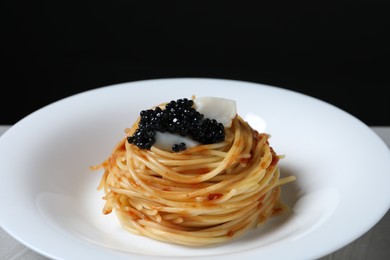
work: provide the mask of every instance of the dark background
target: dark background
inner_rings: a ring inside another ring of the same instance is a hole
[[[390,42],[388,37],[390,32],[389,11],[385,1],[230,1],[121,1],[2,1],[2,74],[0,104],[0,124],[13,124],[32,112],[52,102],[83,91],[118,83],[147,79],[178,77],[207,77],[242,80],[277,86],[313,96],[335,105],[372,126],[390,125],[390,97],[387,93],[390,85],[389,76]]]

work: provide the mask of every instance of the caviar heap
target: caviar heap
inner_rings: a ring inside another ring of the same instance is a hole
[[[166,105],[164,109],[157,107],[153,109],[144,110],[140,112],[140,119],[138,128],[133,135],[127,138],[128,142],[133,144],[142,149],[150,149],[155,142],[156,131],[163,132],[161,133],[168,132],[172,134],[176,134],[189,137],[198,142],[204,144],[209,144],[221,142],[225,139],[224,125],[218,122],[214,119],[205,118],[203,114],[199,113],[194,107],[194,101],[186,98],[175,100],[172,100]],[[186,143],[180,143],[172,145],[172,151],[178,152],[186,149]]]

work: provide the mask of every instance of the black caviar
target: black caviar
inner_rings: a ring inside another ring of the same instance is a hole
[[[177,152],[182,151],[186,149],[186,144],[182,142],[183,143],[178,144],[174,144],[172,147],[172,151],[175,152]]]
[[[155,131],[175,133],[184,136],[188,136],[194,140],[204,144],[209,144],[221,142],[225,139],[224,127],[222,123],[219,123],[214,119],[205,118],[203,114],[200,113],[193,108],[194,102],[186,98],[175,100],[173,100],[166,105],[164,109],[157,107],[153,109],[144,110],[140,112],[140,119],[138,128],[133,135],[127,138],[128,142],[136,145],[142,149],[150,149],[155,142]],[[187,149],[185,143],[172,145],[172,151],[177,152]]]

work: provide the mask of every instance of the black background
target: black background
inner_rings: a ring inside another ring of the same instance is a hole
[[[390,30],[389,11],[385,1],[368,1],[123,1],[2,1],[2,74],[0,102],[0,124],[13,124],[32,112],[52,102],[83,91],[118,83],[147,79],[178,77],[206,77],[243,80],[277,86],[310,95],[331,103],[348,112],[371,126],[390,125],[389,66],[389,34]]]

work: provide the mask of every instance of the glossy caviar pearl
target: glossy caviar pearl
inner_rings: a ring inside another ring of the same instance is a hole
[[[182,151],[186,149],[186,145],[185,143],[181,143],[179,144],[175,144],[172,146],[172,150],[173,152],[177,152]]]

